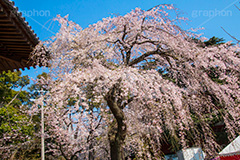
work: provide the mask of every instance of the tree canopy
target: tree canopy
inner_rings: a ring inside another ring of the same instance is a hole
[[[60,30],[52,40],[41,43],[36,47],[34,56],[40,64],[48,64],[51,78],[44,78],[39,82],[48,88],[48,92],[36,99],[33,109],[38,109],[40,105],[45,107],[47,130],[46,137],[53,140],[46,142],[53,156],[69,159],[88,159],[99,158],[120,160],[131,154],[140,159],[160,159],[162,155],[161,150],[167,134],[174,138],[182,149],[191,145],[200,146],[209,155],[213,155],[219,147],[211,130],[209,120],[220,114],[230,138],[234,138],[239,132],[239,118],[240,110],[239,106],[240,94],[239,81],[240,61],[238,45],[233,45],[229,42],[217,45],[207,44],[203,46],[204,38],[191,31],[186,31],[179,26],[186,19],[179,16],[178,10],[171,5],[159,5],[147,11],[137,8],[123,16],[114,16],[106,18],[83,29],[78,25],[64,17],[55,18],[61,25]],[[213,38],[214,43],[221,42],[221,39]],[[45,50],[49,51],[47,58]],[[199,43],[193,39],[200,39]]]

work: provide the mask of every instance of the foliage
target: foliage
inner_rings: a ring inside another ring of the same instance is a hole
[[[20,71],[13,72],[7,71],[9,72],[4,72],[0,74],[0,118],[0,154],[1,159],[4,158],[14,157],[20,159],[23,155],[25,159],[31,155],[37,156],[36,152],[31,154],[29,152],[26,154],[26,150],[30,149],[30,145],[33,138],[35,129],[33,123],[30,123],[30,118],[26,111],[29,109],[25,106],[29,101],[29,93],[26,91],[22,91],[23,87],[25,87],[29,84],[29,80],[28,76],[22,76]]]

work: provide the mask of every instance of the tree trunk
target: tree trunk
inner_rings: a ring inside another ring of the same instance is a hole
[[[90,160],[94,160],[94,154],[93,145],[92,142],[89,146],[89,150],[90,150],[88,157],[89,155],[88,159]]]
[[[126,135],[126,129],[125,124],[119,125],[116,122],[116,120],[114,120],[110,127],[108,134],[108,136],[110,144],[110,152],[111,160],[120,160],[124,159],[124,157],[123,146]]]
[[[114,140],[115,141],[110,141],[110,152],[111,160],[122,160],[123,158],[122,145],[120,141]]]
[[[108,137],[109,137],[110,147],[110,152],[111,160],[122,160],[124,157],[123,146],[126,135],[126,125],[123,121],[124,117],[124,114],[122,119],[118,119],[114,120],[109,130]],[[117,124],[116,122],[117,120]],[[120,124],[119,122],[120,120]]]
[[[123,111],[123,107],[120,104],[118,99],[117,101],[115,97],[119,92],[119,87],[118,85],[114,85],[105,98],[110,109],[115,118],[112,123],[112,124],[109,128],[108,136],[110,144],[110,152],[111,160],[123,160],[124,158],[123,146],[127,131],[127,127],[124,121],[125,120],[125,116]]]

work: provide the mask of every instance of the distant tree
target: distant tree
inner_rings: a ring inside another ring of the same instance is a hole
[[[84,29],[65,18],[57,17],[62,27],[53,40],[44,43],[50,54],[50,61],[42,58],[45,54],[42,48],[42,43],[36,46],[35,57],[40,57],[41,64],[49,63],[50,79],[41,81],[41,85],[45,85],[49,88],[48,92],[36,99],[33,109],[45,105],[46,123],[49,127],[47,135],[51,136],[58,144],[49,142],[48,146],[52,146],[52,152],[57,156],[62,156],[66,159],[90,159],[84,156],[94,150],[94,158],[118,160],[123,159],[129,153],[133,153],[139,159],[161,159],[161,146],[167,136],[174,137],[181,148],[185,148],[192,144],[196,146],[201,146],[208,155],[214,154],[219,146],[216,142],[208,121],[217,115],[221,114],[230,138],[235,137],[239,132],[240,100],[239,73],[240,69],[238,52],[240,46],[227,43],[216,45],[209,44],[204,47],[192,39],[199,39],[199,37],[180,28],[179,24],[183,18],[178,16],[177,9],[170,5],[159,5],[147,11],[138,8],[123,16],[117,16],[106,18]],[[211,43],[220,43],[219,39],[213,38]],[[88,136],[94,134],[90,143]],[[90,147],[91,141],[94,146]]]
[[[18,159],[22,159],[22,158],[26,159],[30,156],[31,158],[39,156],[35,153],[31,153],[32,150],[30,146],[32,140],[34,136],[34,124],[30,122],[30,117],[27,112],[29,108],[28,108],[26,104],[29,103],[29,93],[22,89],[29,84],[29,80],[28,76],[22,76],[20,71],[13,72],[7,71],[9,72],[2,72],[0,75],[0,159],[7,159],[11,158]]]
[[[206,46],[210,46],[223,44],[224,43],[224,39],[223,38],[219,38],[214,36],[207,41],[203,42],[205,45]]]

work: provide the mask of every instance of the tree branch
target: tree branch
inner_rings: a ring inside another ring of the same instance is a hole
[[[156,51],[150,51],[133,60],[129,63],[129,66],[133,66],[133,65],[137,64],[142,61],[149,56],[154,55],[160,55],[165,57],[169,56],[175,59],[176,59],[178,58],[168,54],[169,53],[172,51],[161,51],[157,49]]]

